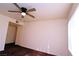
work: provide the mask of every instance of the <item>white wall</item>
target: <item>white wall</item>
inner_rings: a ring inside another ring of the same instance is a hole
[[[79,56],[79,5],[78,5],[75,12],[74,13],[71,18],[68,24],[68,33],[69,45],[69,49],[71,52],[73,56]]]
[[[3,15],[0,15],[0,51],[4,50],[5,43],[7,34],[8,26],[9,22],[16,23],[16,19],[11,18]],[[16,25],[23,25],[23,23],[19,23]]]
[[[65,19],[58,19],[54,20],[39,20],[32,22],[25,22],[25,23],[23,27],[19,27],[18,30],[16,44],[21,45],[21,46],[33,49],[38,50],[44,52],[51,53],[49,54],[62,55],[69,55],[68,48],[68,44],[67,40],[68,42],[67,33],[67,28],[68,30],[67,25],[67,20]]]
[[[0,15],[0,51],[4,50],[4,46],[6,37],[8,27],[8,23],[9,21],[7,20],[9,19],[4,16]]]

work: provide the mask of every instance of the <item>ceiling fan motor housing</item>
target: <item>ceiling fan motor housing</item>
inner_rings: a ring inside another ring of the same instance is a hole
[[[23,7],[21,8],[22,12],[26,12],[27,10],[27,9]]]

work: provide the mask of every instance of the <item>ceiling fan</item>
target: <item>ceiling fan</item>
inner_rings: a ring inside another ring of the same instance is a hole
[[[23,7],[18,7],[20,6],[16,3],[12,3],[20,10],[18,11],[7,10],[9,11],[7,12],[12,12],[21,13],[23,19],[25,15],[27,15],[33,18],[34,18],[36,17],[32,15],[27,12],[32,12],[37,10],[34,8],[27,10],[27,8]]]

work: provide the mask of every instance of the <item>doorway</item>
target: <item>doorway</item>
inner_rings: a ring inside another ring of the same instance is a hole
[[[13,23],[9,22],[8,28],[7,35],[6,39],[5,44],[11,44],[15,43],[17,31],[17,25]]]

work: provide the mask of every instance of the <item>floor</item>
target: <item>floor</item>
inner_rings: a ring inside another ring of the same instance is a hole
[[[5,46],[5,50],[0,52],[0,56],[56,56],[54,55],[49,54],[42,52],[38,51],[27,48],[22,47],[17,45],[12,44],[8,44]]]

